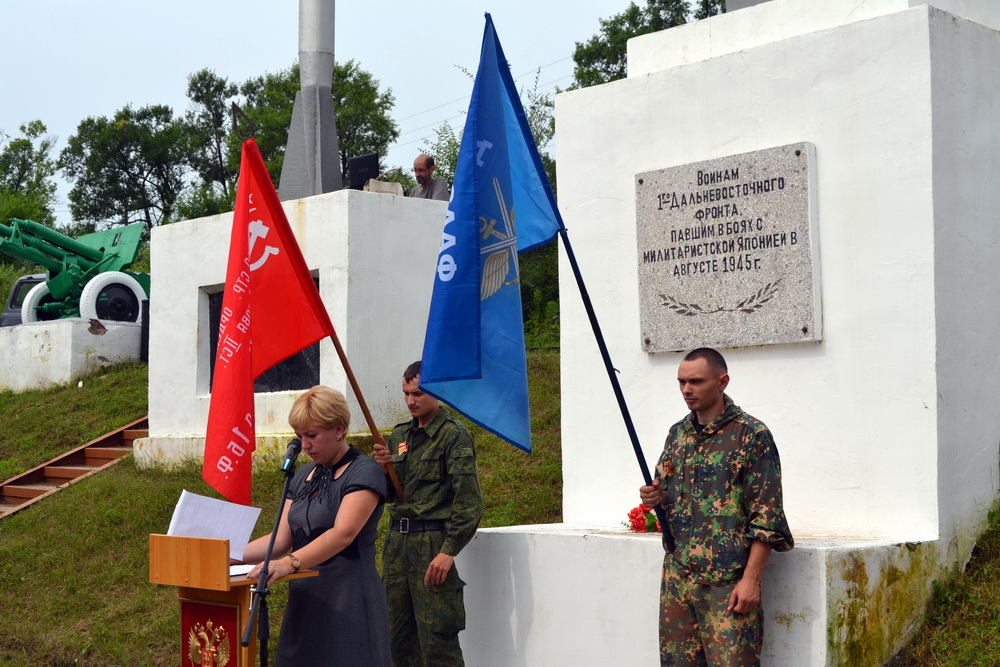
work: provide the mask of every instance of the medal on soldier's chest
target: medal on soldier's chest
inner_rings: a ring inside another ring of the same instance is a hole
[[[405,454],[408,450],[408,446],[406,442],[404,441],[405,442],[401,442],[398,446],[398,454],[401,455]]]

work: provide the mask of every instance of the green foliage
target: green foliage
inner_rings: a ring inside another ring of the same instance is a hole
[[[397,124],[388,116],[395,102],[391,90],[379,91],[379,81],[352,60],[335,64],[332,85],[334,110],[338,136],[342,177],[347,180],[347,163],[350,157],[373,152],[385,155],[389,146],[399,135]],[[249,80],[239,88],[245,99],[245,113],[256,127],[256,139],[273,181],[279,180],[296,93],[299,89],[299,68],[296,64],[286,70]],[[240,141],[233,139],[230,146],[238,146]]]
[[[31,273],[37,272],[38,269],[28,265],[24,262],[14,259],[5,259],[0,262],[0,302],[5,305],[7,299],[14,284],[18,277]]]
[[[69,194],[70,206],[74,221],[90,223],[99,228],[143,222],[148,233],[154,226],[172,221],[175,202],[181,192],[188,161],[183,123],[175,119],[170,108],[163,105],[153,105],[134,110],[129,105],[117,112],[113,118],[90,117],[81,122],[60,156],[59,165],[74,184]]]
[[[689,0],[647,0],[643,8],[633,2],[621,13],[600,21],[601,31],[586,42],[577,42],[573,57],[575,65],[573,88],[581,88],[621,79],[626,76],[627,40],[633,37],[674,27],[686,23],[690,12]],[[694,18],[699,19],[725,12],[725,0],[698,0]]]
[[[191,105],[183,117],[175,118],[169,107],[158,105],[135,110],[126,106],[111,119],[94,116],[83,121],[62,152],[58,165],[74,184],[69,196],[74,222],[63,231],[72,237],[107,227],[143,221],[148,229],[160,224],[232,211],[243,138],[234,131],[231,116],[232,103],[239,103],[246,116],[273,182],[279,182],[296,93],[300,88],[298,65],[236,84],[206,68],[189,75],[187,93]],[[352,60],[335,66],[332,82],[333,100],[340,145],[339,159],[345,179],[349,157],[374,152],[384,155],[399,133],[396,124],[389,116],[395,101],[390,89],[380,93],[379,82]],[[35,200],[3,190],[0,171],[0,217],[25,217],[42,222],[53,220],[50,208],[33,206]],[[36,154],[43,154],[52,147],[40,135],[31,135],[37,142]]]
[[[175,206],[175,220],[189,220],[218,214],[234,210],[235,189],[229,194],[216,185],[212,184],[201,183],[185,190],[177,200]]]
[[[482,526],[487,527],[559,522],[562,518],[562,489],[559,387],[559,353],[540,353],[528,355],[529,397],[531,408],[532,454],[527,454],[492,434],[465,422],[475,436],[480,480],[485,502],[485,509]]]
[[[555,135],[554,103],[550,94],[541,92],[539,88],[540,68],[536,73],[531,89],[522,88],[520,94],[526,117],[551,185],[555,193],[555,162],[544,149]],[[431,141],[423,140],[423,152],[434,157],[436,169],[434,175],[446,178],[451,184],[454,180],[454,175],[464,129],[457,132],[446,120],[442,125],[435,129],[435,139]],[[473,74],[463,69],[472,78]]]
[[[188,219],[221,213],[232,210],[235,197],[236,178],[238,173],[239,155],[232,150],[232,144],[228,138],[231,132],[231,106],[239,92],[238,86],[208,69],[203,69],[189,76],[187,94],[192,103],[183,120],[189,163],[200,179],[199,183],[182,195],[177,205],[177,219]]]
[[[15,138],[0,131],[0,223],[5,223],[14,218],[32,220],[52,227],[55,220],[53,209],[55,198],[56,186],[53,179],[56,169],[56,161],[50,156],[56,140],[46,134],[47,128],[41,121],[35,120],[19,127],[20,136]]]
[[[1000,593],[1000,522],[995,509],[989,513],[989,527],[977,542],[970,560],[964,572],[951,572],[933,583],[933,595],[926,614],[926,623],[914,640],[889,664],[895,667],[918,665],[929,665],[945,667],[961,667],[997,665],[1000,654],[1000,607],[996,602]]]
[[[388,169],[383,180],[396,181],[402,184],[405,192],[409,193],[417,184],[416,180],[412,173],[411,169],[398,165]]]
[[[699,20],[727,12],[726,0],[697,0],[694,18]]]
[[[296,93],[300,88],[298,64],[287,69],[249,79],[240,86],[240,92],[244,99],[243,110],[255,129],[255,139],[273,182],[279,182]],[[242,138],[229,134],[230,150],[239,156],[241,150]]]
[[[454,184],[454,178],[461,141],[461,132],[457,134],[446,120],[443,124],[435,129],[435,139],[430,142],[424,139],[423,152],[433,157],[435,162],[435,176],[445,178],[450,184]]]
[[[399,130],[395,121],[390,118],[389,114],[394,105],[394,98],[391,89],[379,92],[379,81],[368,72],[361,69],[356,61],[350,60],[345,63],[335,63],[332,87],[342,173],[345,184],[349,180],[348,161],[351,157],[375,152],[384,157],[391,143],[399,137]]]
[[[559,345],[559,299],[558,276],[558,240],[519,255],[521,294],[526,343],[527,347],[550,347]]]

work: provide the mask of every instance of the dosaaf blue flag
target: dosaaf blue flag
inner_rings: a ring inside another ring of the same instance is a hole
[[[531,446],[526,364],[517,253],[549,242],[564,227],[490,15],[486,14],[482,51],[456,167],[451,200],[445,222],[422,357],[420,387],[453,407],[472,421],[529,453]]]

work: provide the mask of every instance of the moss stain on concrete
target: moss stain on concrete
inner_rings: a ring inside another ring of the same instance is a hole
[[[914,632],[929,599],[931,575],[935,568],[935,553],[934,542],[892,545],[877,550],[849,551],[831,555],[828,565],[829,623],[827,630],[828,646],[827,664],[855,667],[880,666],[885,664]]]

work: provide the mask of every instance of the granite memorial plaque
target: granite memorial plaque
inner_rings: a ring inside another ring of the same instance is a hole
[[[733,347],[821,340],[822,331],[815,210],[815,147],[808,143],[799,143],[638,174],[636,178],[637,252],[642,350],[649,352],[685,350],[700,346]]]

